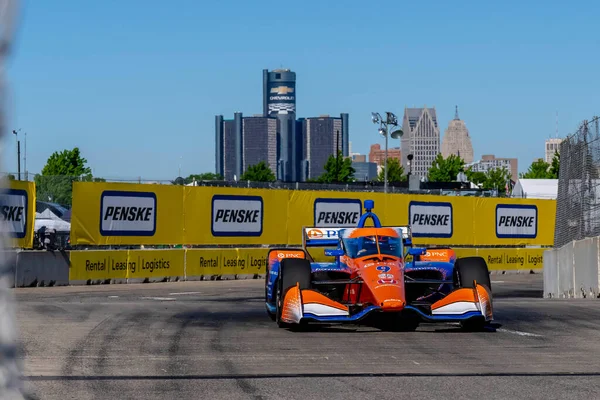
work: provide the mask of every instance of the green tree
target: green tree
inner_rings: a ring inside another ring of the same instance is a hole
[[[483,185],[483,189],[487,189],[504,190],[504,189],[511,178],[511,172],[505,167],[490,169],[487,174],[487,178]]]
[[[276,180],[276,176],[266,163],[262,161],[257,164],[248,167],[248,168],[242,175],[240,178],[241,181],[266,182],[272,182]]]
[[[482,185],[486,182],[488,178],[485,172],[478,171],[474,171],[470,168],[465,171],[465,175],[466,175],[468,180],[473,183],[477,185]]]
[[[34,178],[36,185],[36,194],[40,201],[50,201],[69,206],[72,204],[72,184],[76,181],[93,181],[91,170],[87,165],[87,160],[81,156],[80,149],[76,147],[71,150],[66,149],[61,152],[54,152],[48,159],[46,164],[40,174],[36,174]]]
[[[171,181],[171,184],[176,185],[184,185],[185,183],[185,182],[184,178],[180,177],[177,177],[175,180]]]
[[[460,172],[464,172],[464,161],[461,157],[452,154],[447,158],[445,160],[441,153],[436,156],[428,172],[428,180],[431,182],[456,182],[457,176]]]
[[[550,163],[550,167],[549,174],[551,179],[557,179],[559,178],[560,164],[560,156],[558,152],[555,152],[554,156],[553,157],[551,165]]]
[[[210,172],[205,173],[197,174],[192,174],[188,176],[188,177],[184,179],[186,185],[187,184],[191,183],[195,180],[196,181],[206,181],[219,180],[223,180],[223,177],[221,175]]]
[[[538,159],[532,163],[526,173],[521,173],[519,177],[523,179],[551,179],[551,174],[549,170],[551,166],[542,159]]]
[[[383,167],[378,176],[377,180],[384,183],[385,177],[385,169],[388,168],[388,182],[399,182],[406,181],[407,177],[404,173],[404,169],[401,165],[399,160],[395,158],[388,158],[386,167]]]
[[[7,178],[9,181],[16,180],[16,178],[14,174],[9,174],[8,173]]]
[[[337,156],[330,155],[324,167],[325,171],[317,180],[321,183],[337,183],[335,182],[344,183],[353,182],[355,170],[352,166],[352,161],[350,158],[344,157],[342,152],[338,150]]]

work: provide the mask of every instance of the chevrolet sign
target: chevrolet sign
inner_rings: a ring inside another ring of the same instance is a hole
[[[285,95],[289,93],[293,93],[294,91],[294,89],[289,87],[283,86],[279,86],[281,87],[271,88],[270,94],[271,93],[276,93],[279,95]]]

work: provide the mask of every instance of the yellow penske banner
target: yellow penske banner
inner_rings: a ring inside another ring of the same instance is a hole
[[[184,231],[183,186],[140,184],[88,182],[74,182],[73,187],[73,204],[71,222],[71,243],[77,245],[170,244],[182,244]]]
[[[181,249],[173,250],[128,250],[128,279],[145,278],[168,277],[184,277],[185,254],[185,250]]]
[[[259,248],[216,249],[131,250],[113,250],[71,251],[70,281],[94,281],[178,277],[185,279],[205,276],[209,277],[231,275],[263,275],[266,271],[268,249]],[[485,259],[490,271],[525,270],[543,269],[543,253],[545,248],[515,249],[459,248],[455,250],[457,257],[481,256]],[[325,257],[322,251],[313,253],[316,262],[333,262],[333,257]]]
[[[0,192],[0,228],[2,233],[9,237],[8,247],[29,249],[33,247],[34,230],[36,210],[36,191],[34,182],[11,180],[4,184]]]
[[[208,276],[231,275],[264,274],[266,270],[268,249],[186,249],[186,276]]]
[[[257,248],[247,249],[234,249],[180,249],[158,250],[86,250],[70,252],[70,280],[74,281],[101,280],[139,279],[169,277],[189,277],[235,275],[249,275],[264,274],[266,270],[268,249]]]
[[[76,281],[126,279],[139,279],[161,277],[184,277],[185,250],[181,249],[174,250],[106,250],[70,251],[70,280]]]
[[[141,244],[190,245],[301,245],[303,227],[334,228],[355,227],[364,209],[364,200],[375,200],[375,212],[385,226],[410,225],[414,243],[420,245],[479,246],[552,246],[554,242],[554,227],[556,215],[556,200],[516,199],[347,192],[269,190],[161,185],[149,185],[75,182],[71,238],[74,245],[137,245]]]
[[[289,191],[199,187],[184,187],[185,230],[184,239],[184,244],[228,244],[232,245],[243,244],[287,244],[287,223]],[[297,234],[301,233],[300,227]]]

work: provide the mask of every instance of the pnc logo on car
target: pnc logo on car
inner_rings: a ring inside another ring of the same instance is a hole
[[[313,229],[314,230],[309,230],[307,233],[308,237],[312,239],[315,238],[321,238],[323,237],[323,233],[321,230]]]

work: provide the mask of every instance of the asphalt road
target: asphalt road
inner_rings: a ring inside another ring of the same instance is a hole
[[[26,389],[37,399],[346,399],[354,397],[384,399],[417,398],[438,399],[563,399],[600,398],[600,304],[593,300],[543,300],[541,275],[494,275],[496,330],[469,334],[452,325],[423,325],[414,333],[388,333],[366,328],[330,328],[319,331],[295,332],[279,329],[265,314],[263,299],[264,289],[261,280],[16,289]]]

